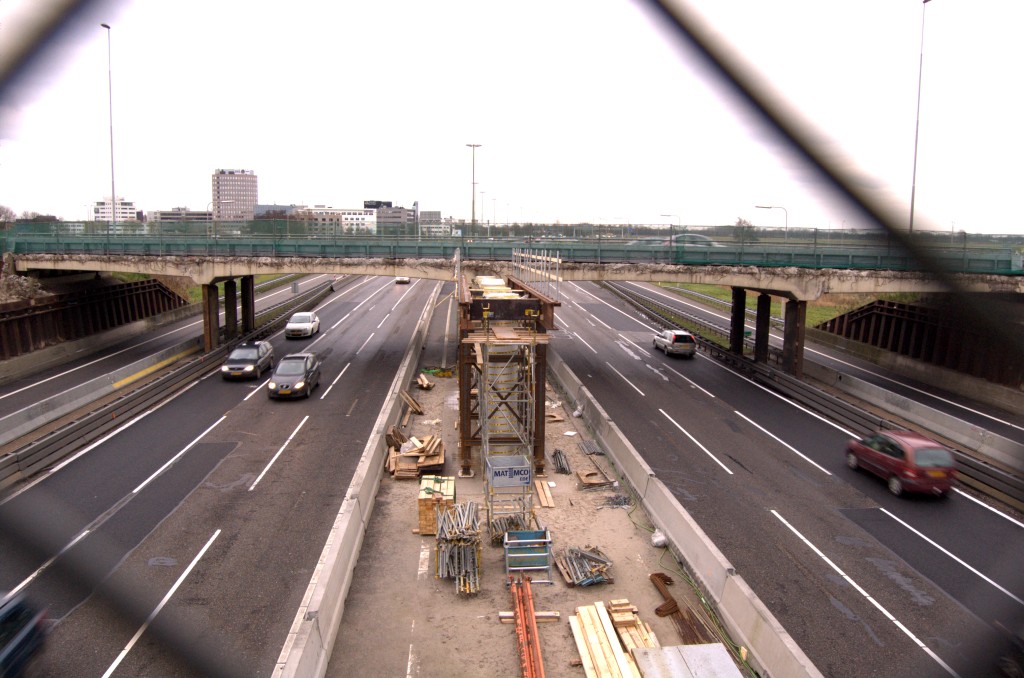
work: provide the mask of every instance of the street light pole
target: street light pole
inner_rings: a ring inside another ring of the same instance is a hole
[[[908,232],[913,234],[916,184],[916,174],[919,128],[922,77],[923,73],[923,52],[925,17],[925,5],[931,0],[923,0],[922,5],[921,31],[918,86],[917,89],[917,100],[914,145],[912,180],[912,187],[910,205],[909,223]]]
[[[113,125],[112,116],[112,70],[111,47],[111,26],[106,23],[101,23],[100,26],[106,29],[108,46],[108,103],[109,113],[110,145],[111,183],[111,228],[116,225],[117,221],[116,210],[116,195],[115,184],[114,161]],[[108,231],[108,243],[109,241],[109,229]]]
[[[480,144],[465,144],[472,149],[472,208],[471,227],[475,226],[476,222],[475,215],[475,202],[476,192],[475,169],[475,150],[482,145]]]
[[[681,229],[681,221],[679,215],[669,214],[661,214],[660,216],[669,218],[673,217],[677,220],[677,224]],[[673,226],[674,225],[670,224],[670,244],[674,246],[674,233]]]
[[[758,205],[754,208],[763,209],[780,209],[784,211],[785,219],[785,225],[784,240],[788,241],[788,212],[785,207],[777,206],[766,206]]]

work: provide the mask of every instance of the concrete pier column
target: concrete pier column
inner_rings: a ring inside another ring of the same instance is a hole
[[[757,303],[755,329],[755,337],[754,360],[759,363],[767,363],[769,354],[769,342],[771,325],[770,323],[771,301],[771,296],[764,293],[758,294]]]
[[[790,374],[798,378],[802,377],[802,371],[805,335],[806,311],[806,301],[796,301],[788,300],[785,306],[785,318],[783,356],[783,369]]]
[[[255,305],[254,276],[250,275],[241,277],[242,321],[242,333],[248,333],[255,329]]]
[[[225,312],[225,336],[227,341],[230,341],[236,337],[238,332],[237,303],[237,286],[234,279],[229,279],[224,282]]]
[[[209,352],[217,348],[219,341],[219,297],[217,284],[203,284],[202,289],[203,321],[204,352]]]
[[[743,356],[744,325],[745,321],[746,289],[738,287],[732,287],[732,300],[730,326],[729,341],[731,352]]]

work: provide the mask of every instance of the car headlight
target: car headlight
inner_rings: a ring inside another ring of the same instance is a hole
[[[275,390],[277,387],[276,383],[272,381],[271,380],[268,384],[268,389],[273,390]]]
[[[221,371],[224,372],[229,372],[230,370],[228,366],[226,365],[225,365],[221,367]]]
[[[304,381],[300,381],[296,383],[294,388],[297,390],[301,390],[304,386],[305,385]]]
[[[244,369],[245,372],[250,372],[254,370],[254,366],[250,365],[247,365]]]

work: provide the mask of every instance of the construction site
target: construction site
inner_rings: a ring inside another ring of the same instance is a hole
[[[326,675],[491,676],[755,676],[745,649],[731,641],[703,593],[644,511],[634,491],[590,431],[576,404],[548,380],[548,332],[553,329],[558,289],[516,277],[460,276],[457,361],[452,371],[423,365],[401,396],[404,406],[402,418],[388,429],[386,473],[380,484]],[[542,280],[557,279],[556,262],[536,261],[519,269]]]

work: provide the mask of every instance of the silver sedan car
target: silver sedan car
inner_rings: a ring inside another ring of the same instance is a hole
[[[314,312],[302,312],[293,314],[286,324],[284,333],[286,338],[295,338],[310,337],[319,332],[320,326],[320,320]]]

